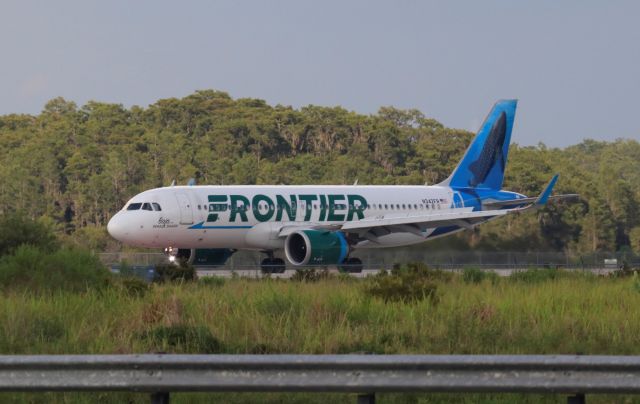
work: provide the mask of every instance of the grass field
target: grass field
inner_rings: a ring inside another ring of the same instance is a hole
[[[462,276],[429,278],[433,293],[428,297],[409,300],[380,298],[372,290],[372,281],[335,277],[307,283],[295,281],[231,279],[154,285],[138,294],[120,286],[82,292],[37,293],[6,290],[0,296],[0,354],[86,354],[167,352],[172,353],[292,353],[327,354],[362,353],[397,354],[640,354],[640,284],[636,277],[604,278],[591,275],[544,271],[536,271],[510,278],[478,277],[471,272]],[[564,402],[564,396],[486,395],[459,396],[441,394],[437,395],[380,395],[379,402],[438,402],[442,401],[493,402]],[[104,393],[94,394],[0,395],[2,401],[65,402],[87,401],[91,402],[148,401],[145,395]],[[354,395],[286,395],[264,394],[258,400],[265,402],[355,402]],[[235,402],[254,401],[255,395],[178,395],[173,402]],[[631,399],[616,396],[600,397],[593,401],[605,402]]]

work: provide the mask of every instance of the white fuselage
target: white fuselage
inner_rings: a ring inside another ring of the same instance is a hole
[[[308,225],[339,226],[348,221],[405,217],[442,213],[453,210],[471,210],[459,194],[447,186],[257,186],[176,186],[153,189],[141,193],[132,198],[109,222],[109,233],[125,244],[142,247],[207,248],[274,250],[283,248],[284,240],[277,235],[283,225],[302,226]],[[423,242],[434,229],[427,228],[420,234],[397,232],[379,236],[375,243],[360,241],[354,248],[401,246]]]

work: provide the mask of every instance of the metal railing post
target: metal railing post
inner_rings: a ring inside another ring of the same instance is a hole
[[[151,404],[169,404],[170,400],[170,396],[169,392],[155,392],[151,394]]]
[[[586,403],[586,399],[584,394],[580,393],[578,393],[573,396],[569,396],[567,399],[567,404],[584,404]]]
[[[375,393],[369,393],[365,394],[359,394],[357,397],[357,404],[375,404]]]

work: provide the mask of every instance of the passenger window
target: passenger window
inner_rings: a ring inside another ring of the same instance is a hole
[[[154,202],[153,204],[152,202],[152,204],[154,208],[154,210],[159,211],[161,211],[162,210],[160,205],[159,204]],[[200,206],[199,207],[200,209]]]
[[[150,203],[144,203],[142,206],[142,210],[152,211],[153,210]]]
[[[226,211],[227,209],[227,205],[217,204],[211,204],[209,207],[209,211],[222,212]]]
[[[394,209],[394,205],[392,204],[390,205],[392,210]]]
[[[418,209],[418,208],[417,204],[414,204],[414,209]]]
[[[131,203],[127,208],[127,210],[139,210],[141,208],[142,204],[140,203]]]
[[[410,210],[412,208],[410,203],[409,205],[407,205]]]
[[[406,209],[406,205],[404,204],[402,204],[402,209]]]

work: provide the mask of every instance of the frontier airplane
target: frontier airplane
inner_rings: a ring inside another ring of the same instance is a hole
[[[446,180],[435,186],[332,186],[318,185],[290,186],[261,185],[213,186],[174,186],[152,189],[134,196],[108,223],[108,233],[122,243],[138,247],[163,248],[172,260],[178,257],[199,264],[222,264],[237,250],[258,250],[267,254],[261,265],[264,272],[284,272],[285,260],[274,255],[283,250],[287,261],[294,266],[317,265],[337,265],[354,272],[362,271],[362,262],[351,255],[356,249],[406,246],[461,231],[507,214],[542,207],[551,199],[569,198],[576,195],[550,196],[559,175],[554,176],[539,196],[531,197],[501,189],[506,165],[517,100],[502,100],[495,104],[455,170]]]

